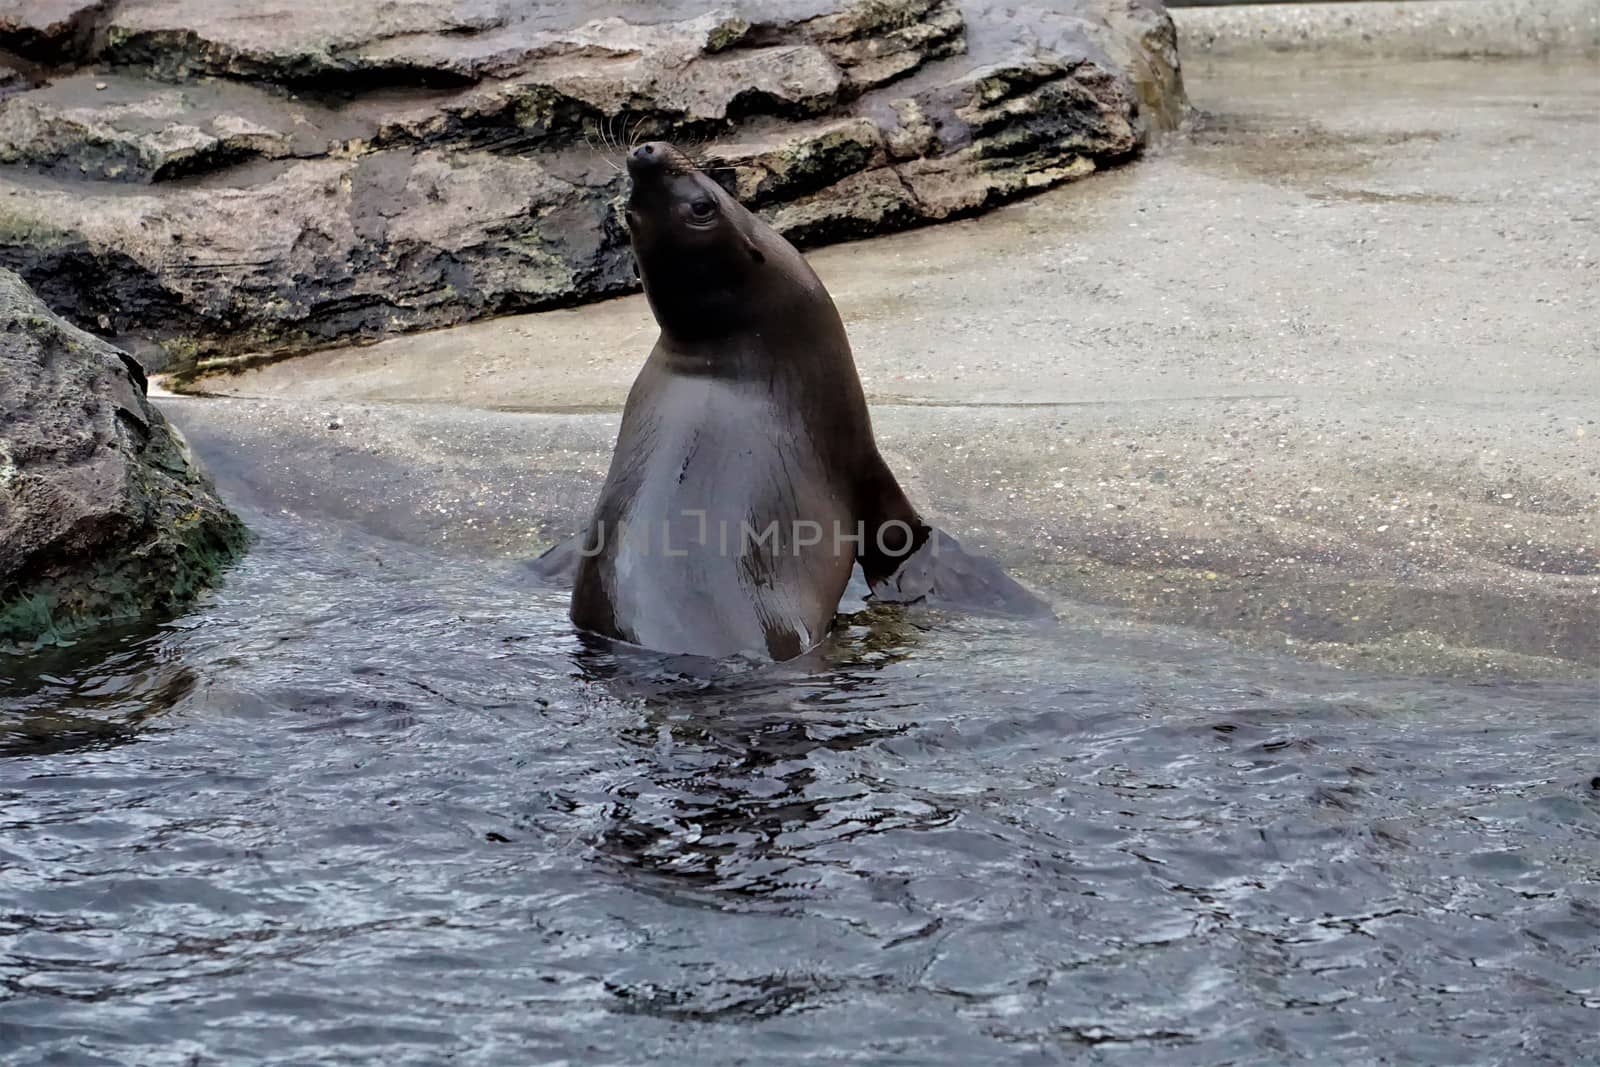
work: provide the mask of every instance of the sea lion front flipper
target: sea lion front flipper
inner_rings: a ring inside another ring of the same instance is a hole
[[[858,505],[863,518],[863,536],[856,556],[876,601],[888,603],[924,602],[936,606],[1024,617],[1051,615],[1048,605],[1011,578],[994,560],[967,552],[953,536],[926,523],[912,506],[887,465],[880,460],[869,467],[871,473],[856,485]]]
[[[888,603],[924,602],[930,605],[1022,617],[1037,617],[1051,614],[1049,606],[1009,576],[998,563],[987,557],[967,552],[956,539],[938,528],[925,526],[927,537],[890,576],[871,583],[874,600]]]
[[[581,558],[581,535],[574,534],[560,541],[524,565],[530,574],[542,582],[552,585],[574,586]]]

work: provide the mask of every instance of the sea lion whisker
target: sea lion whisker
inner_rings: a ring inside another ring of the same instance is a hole
[[[637,139],[642,129],[649,120],[649,115],[641,115],[637,123],[635,123],[630,133],[628,145],[629,151],[637,147],[639,143]]]
[[[716,169],[731,169],[715,161],[715,157],[711,157],[702,152],[696,151],[695,146],[675,145],[680,154],[684,158],[697,170],[704,172],[709,172]]]
[[[595,156],[616,172],[620,173],[622,169],[616,162],[611,159],[608,152],[602,152],[596,142],[596,128],[590,124],[586,124],[584,128],[584,136],[585,144]]]
[[[613,125],[620,116],[612,115],[603,116],[603,121],[596,124],[596,129],[605,151],[601,156],[609,166],[620,173],[624,168],[617,161],[626,155],[616,140]]]

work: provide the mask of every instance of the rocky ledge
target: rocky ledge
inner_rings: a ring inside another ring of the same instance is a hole
[[[236,518],[221,504],[178,433],[146,399],[144,372],[133,358],[53,315],[14,273],[0,269],[0,651],[47,644],[97,623],[175,609],[204,587],[244,544],[246,534]]]
[[[1171,23],[1158,0],[1087,0],[994,4],[977,0],[735,0],[712,8],[694,1],[412,0],[337,5],[291,0],[236,5],[194,0],[0,0],[0,263],[19,272],[57,312],[136,351],[149,365],[177,370],[602,297],[635,285],[615,205],[623,190],[615,144],[646,137],[693,143],[736,192],[802,244],[844,239],[962,215],[1129,158],[1185,108]]]

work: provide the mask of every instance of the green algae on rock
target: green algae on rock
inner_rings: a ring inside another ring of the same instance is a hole
[[[107,621],[170,613],[205,588],[244,547],[248,536],[240,521],[223,505],[181,436],[146,399],[143,369],[128,355],[56,317],[16,275],[0,269],[0,650],[14,651],[56,642]]]

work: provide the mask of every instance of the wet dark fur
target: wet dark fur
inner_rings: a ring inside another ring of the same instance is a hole
[[[846,333],[830,296],[799,252],[667,143],[636,146],[627,157],[633,188],[627,214],[633,253],[661,333],[628,397],[609,474],[579,552],[566,548],[563,566],[576,565],[571,617],[580,628],[660,650],[710,656],[753,653],[783,660],[798,655],[825,636],[856,561],[876,594],[885,599],[937,598],[945,586],[982,607],[1039,606],[992,563],[970,554],[922,521],[878,452]],[[823,531],[821,544],[797,548],[789,535],[797,519],[817,523]],[[779,544],[745,544],[742,530],[764,531],[774,521],[781,531]],[[888,522],[882,544],[899,550],[908,527],[919,551],[911,558],[880,550],[878,532]],[[834,541],[833,531],[853,532],[863,523],[865,542]]]

